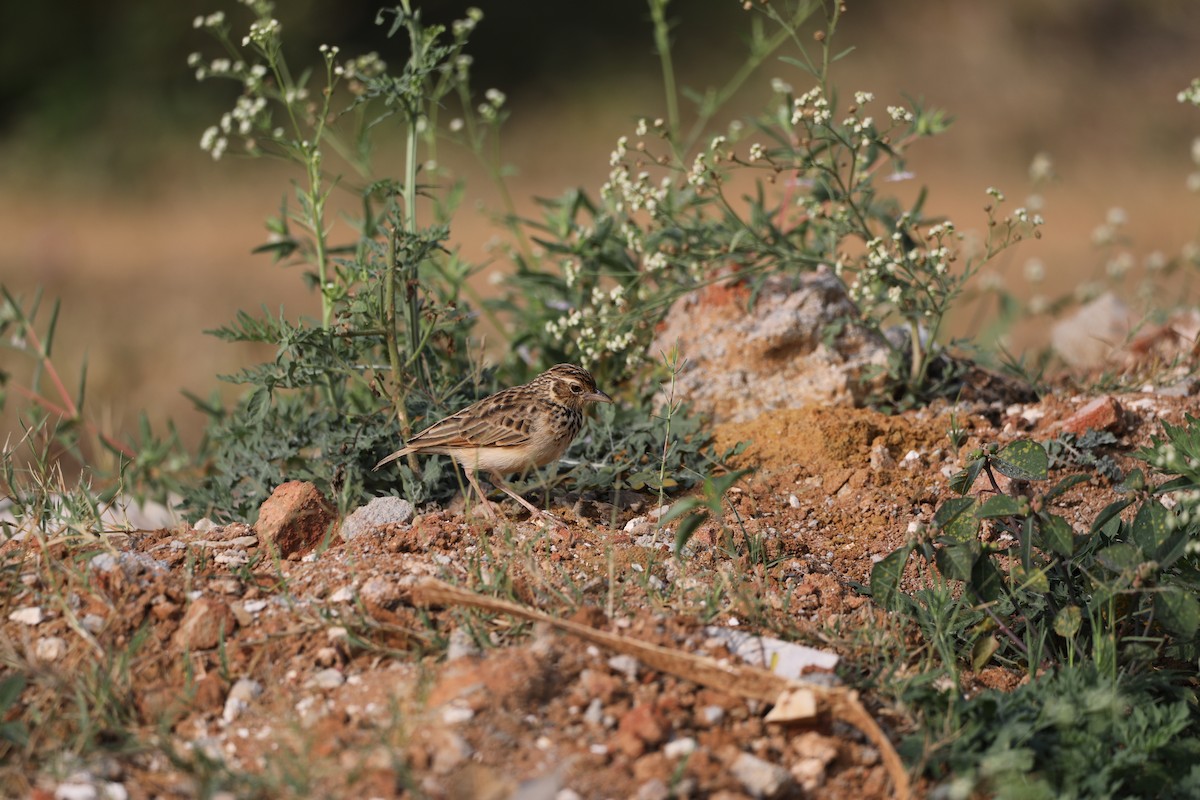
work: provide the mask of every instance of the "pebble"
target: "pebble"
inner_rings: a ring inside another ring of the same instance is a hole
[[[461,627],[456,627],[450,634],[446,657],[446,662],[452,662],[467,657],[480,655],[481,651],[468,629]]]
[[[31,606],[18,609],[12,612],[8,616],[9,620],[15,622],[31,626],[39,625],[45,618],[45,613],[39,606]]]
[[[746,752],[742,752],[734,761],[730,769],[732,774],[753,798],[772,798],[783,794],[794,782],[792,775],[788,770],[776,764],[766,761]]]
[[[65,654],[67,647],[66,641],[60,637],[43,637],[39,638],[35,646],[35,657],[38,661],[45,662],[51,662],[56,661]]]
[[[248,678],[240,678],[231,688],[227,696],[223,711],[222,718],[226,723],[231,723],[247,709],[251,701],[261,695],[263,688],[259,682]]]
[[[665,783],[660,779],[654,778],[641,785],[636,794],[636,800],[668,800],[671,795],[670,791]]]
[[[332,689],[340,687],[345,681],[345,677],[341,670],[333,667],[321,670],[315,673],[311,681],[312,685],[324,689]]]
[[[328,599],[330,603],[346,603],[351,601],[354,596],[354,590],[352,586],[348,585],[340,588],[331,594]]]
[[[624,675],[630,680],[636,680],[638,672],[639,666],[638,660],[632,656],[624,654],[619,654],[608,659],[608,666],[613,670]]]
[[[666,743],[662,749],[663,754],[668,758],[674,759],[689,755],[694,752],[697,746],[696,740],[690,737],[682,737]]]

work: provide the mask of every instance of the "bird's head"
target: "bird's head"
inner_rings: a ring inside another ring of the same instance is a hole
[[[612,403],[612,399],[605,393],[599,390],[593,377],[588,371],[571,364],[559,364],[541,374],[530,383],[530,387],[544,393],[547,398],[558,404],[571,408],[582,409],[592,402]]]

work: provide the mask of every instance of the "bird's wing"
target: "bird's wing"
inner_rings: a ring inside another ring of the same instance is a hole
[[[438,448],[481,447],[513,447],[525,444],[529,439],[529,424],[523,417],[505,412],[497,407],[481,408],[471,406],[438,422],[408,440],[407,446],[416,452]]]

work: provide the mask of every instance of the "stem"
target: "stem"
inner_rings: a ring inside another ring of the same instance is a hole
[[[665,10],[670,0],[649,0],[650,11],[654,27],[655,48],[658,53],[663,73],[663,81],[667,110],[667,119],[671,142],[678,155],[679,116],[677,90],[671,53],[670,28],[665,16]]]

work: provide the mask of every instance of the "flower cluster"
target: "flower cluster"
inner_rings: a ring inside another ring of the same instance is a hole
[[[585,368],[592,368],[600,358],[625,356],[637,360],[641,355],[626,353],[636,341],[639,323],[628,316],[628,304],[623,286],[617,285],[607,291],[595,286],[590,295],[590,301],[584,308],[575,308],[556,319],[552,319],[545,324],[545,332],[553,340],[573,343],[582,364]]]

